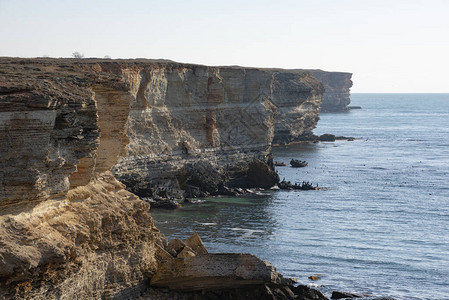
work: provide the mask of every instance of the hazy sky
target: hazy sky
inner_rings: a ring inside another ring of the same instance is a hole
[[[351,92],[449,92],[449,0],[340,0],[252,1],[158,0],[110,0],[106,1],[58,0],[0,0],[0,56],[36,57],[46,55],[54,57],[70,57],[76,50],[88,57],[137,58],[165,58],[177,61],[213,65],[236,65],[262,67],[305,68],[318,68],[323,70],[352,72],[354,84]]]

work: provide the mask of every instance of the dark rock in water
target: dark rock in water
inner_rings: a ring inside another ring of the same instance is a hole
[[[331,297],[331,299],[340,299],[357,298],[361,298],[365,296],[358,294],[347,293],[345,292],[333,291]]]
[[[166,199],[160,198],[156,199],[144,197],[141,199],[147,202],[151,205],[151,209],[156,208],[170,209],[174,209],[179,207],[181,206],[176,200],[170,199]]]
[[[185,188],[185,197],[188,198],[203,198],[209,196],[209,193],[206,192],[201,190],[199,187],[191,185],[186,185]]]
[[[324,134],[320,136],[318,136],[312,133],[307,133],[293,139],[278,141],[278,145],[287,145],[291,143],[304,142],[310,142],[314,143],[321,142],[332,142],[336,140],[343,140],[352,141],[356,138],[350,137],[341,136],[337,136],[330,134]]]
[[[348,109],[362,109],[362,107],[360,106],[348,106]]]
[[[275,161],[274,160],[274,165],[277,166],[287,166],[287,164],[283,162]]]
[[[295,294],[296,298],[296,299],[307,300],[330,300],[319,291],[308,287],[304,285],[298,285],[300,286],[290,288],[293,293]]]
[[[319,138],[318,137],[319,141],[332,142],[334,142],[336,140],[335,135],[329,134],[322,134]]]
[[[336,135],[335,140],[342,140],[353,141],[356,139],[353,137],[337,136]]]
[[[282,180],[282,181],[278,183],[278,187],[281,189],[292,190],[317,190],[320,188],[317,186],[313,187],[312,183],[303,181],[301,184],[296,183],[294,184],[293,184],[289,181],[285,181],[285,179]]]
[[[256,159],[250,163],[247,175],[248,185],[250,187],[258,187],[266,189],[270,188],[279,182],[279,177],[275,170],[267,164],[259,160]]]
[[[236,196],[240,194],[240,193],[239,189],[231,188],[228,187],[222,184],[221,184],[217,192],[212,194],[214,196],[220,195],[229,196]]]
[[[301,161],[296,159],[292,159],[290,162],[291,166],[294,167],[305,167],[309,164],[305,161]]]
[[[200,191],[211,193],[216,192],[220,183],[224,181],[223,177],[217,169],[217,168],[207,161],[198,161],[198,162],[187,164],[185,167],[185,171],[187,179],[186,184],[191,187],[198,187]]]

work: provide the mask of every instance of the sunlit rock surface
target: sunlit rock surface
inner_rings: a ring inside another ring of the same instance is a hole
[[[145,286],[145,282],[156,273],[162,253],[157,244],[161,239],[149,213],[149,205],[124,188],[141,195],[152,194],[155,188],[192,186],[207,191],[216,190],[220,185],[269,187],[279,180],[272,166],[271,145],[278,127],[286,134],[296,135],[305,129],[301,126],[314,127],[318,116],[322,86],[310,73],[231,67],[211,67],[182,64],[167,61],[127,60],[22,59],[0,58],[0,296],[8,298],[32,298],[36,299],[111,298],[122,299],[137,296]],[[187,247],[182,256],[190,257],[192,252]]]
[[[349,110],[348,106],[350,103],[350,88],[352,87],[353,83],[351,79],[353,73],[337,72],[330,72],[319,70],[311,70],[314,75],[323,85],[325,90],[321,107],[321,112],[343,112]]]

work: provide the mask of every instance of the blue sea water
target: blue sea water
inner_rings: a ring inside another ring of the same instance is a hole
[[[238,198],[210,198],[199,204],[187,205],[175,211],[152,210],[156,226],[169,237],[186,238],[193,230],[197,231],[211,252],[239,252],[252,253],[274,264],[283,275],[297,278],[300,283],[315,286],[329,296],[333,290],[393,297],[397,299],[449,299],[449,94],[352,94],[351,105],[360,105],[363,109],[342,113],[323,113],[315,132],[356,137],[354,141],[300,144],[274,148],[275,160],[286,162],[293,158],[309,161],[306,168],[277,167],[280,177],[295,182],[309,181],[326,189],[315,191],[270,191],[261,196]],[[308,277],[315,274],[320,274],[320,280],[311,282]]]

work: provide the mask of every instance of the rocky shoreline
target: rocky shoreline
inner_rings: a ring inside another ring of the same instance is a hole
[[[273,139],[278,136],[281,141],[295,140],[312,130],[316,124],[324,91],[323,86],[310,71],[227,67],[211,67],[160,60],[40,59],[0,58],[0,193],[0,294],[2,299],[127,299],[143,297],[142,299],[225,299],[232,297],[243,299],[322,299],[318,292],[298,287],[275,271],[274,267],[248,254],[208,254],[195,234],[190,240],[165,243],[149,212],[160,203],[188,197],[250,193],[252,188],[268,189],[279,182],[271,153]],[[191,278],[194,271],[201,275],[199,290],[180,291],[166,282],[180,284],[186,278]],[[227,274],[221,285],[209,289],[204,284],[213,282],[221,271]],[[209,270],[206,266],[212,265],[221,270],[204,277]],[[233,276],[248,285],[237,289]],[[305,290],[309,296],[300,296]],[[236,268],[222,269],[232,265]]]

